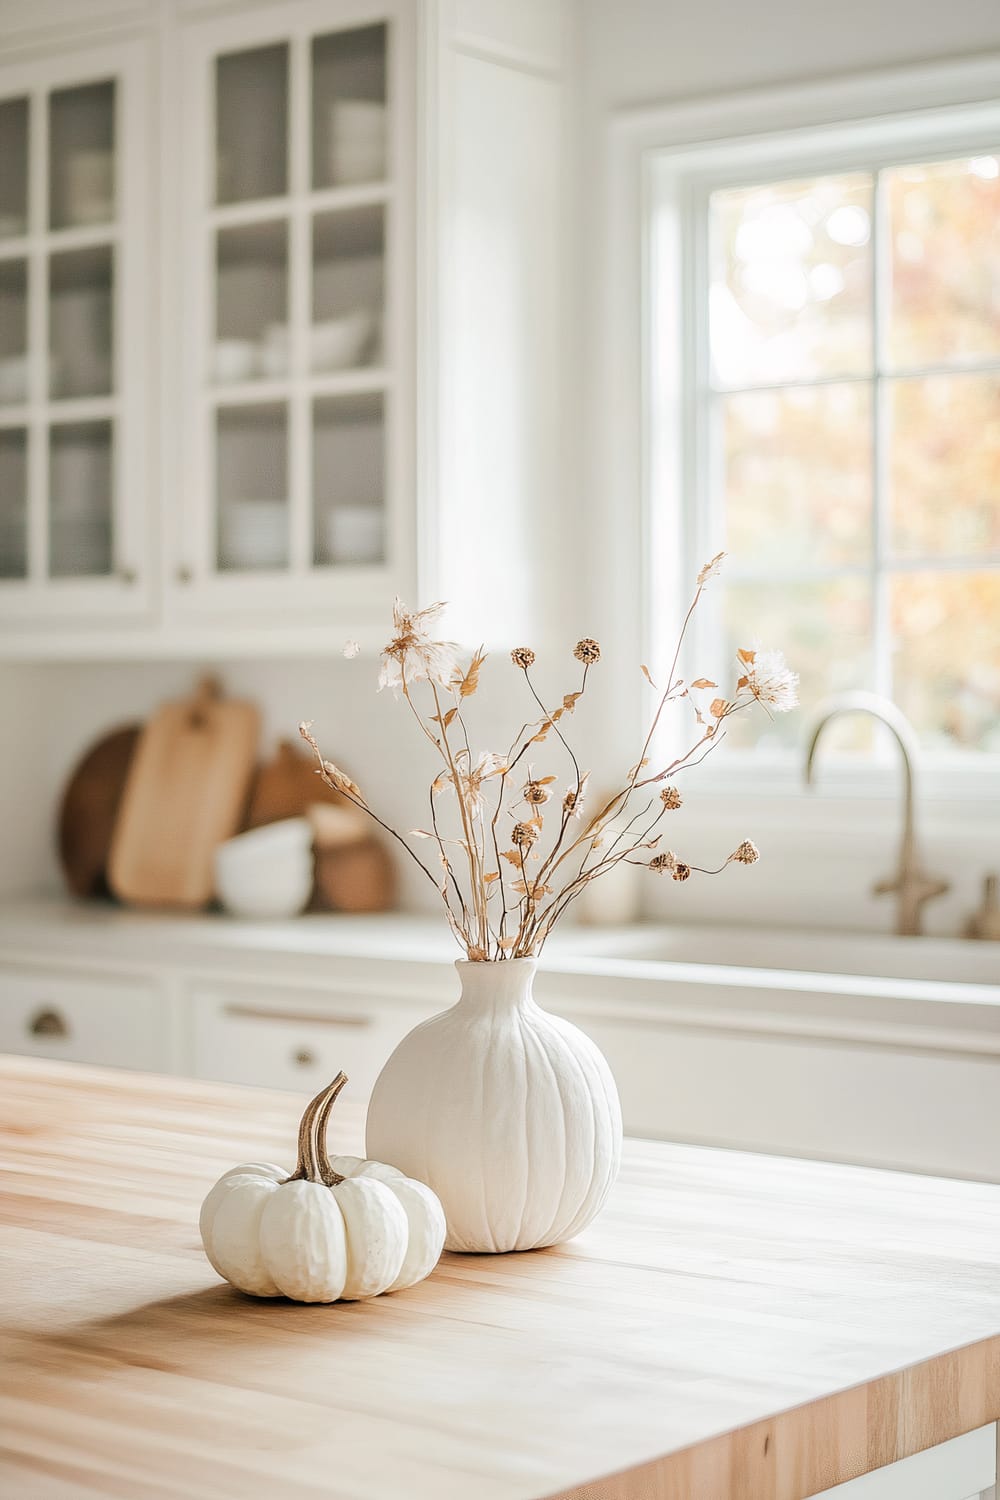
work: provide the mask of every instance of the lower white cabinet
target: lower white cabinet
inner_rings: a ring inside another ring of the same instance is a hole
[[[194,1040],[194,1073],[199,1077],[297,1090],[318,1089],[342,1070],[349,1076],[352,1098],[367,1098],[381,1068],[401,1038],[424,1017],[418,1012],[396,1008],[375,996],[356,1001],[345,995],[329,999],[315,990],[198,983],[191,987],[190,998]]]
[[[0,973],[0,1051],[161,1072],[169,1063],[168,1008],[156,982],[144,976],[132,978],[92,973],[83,978],[57,971],[1,968]]]
[[[995,1500],[995,1482],[997,1478],[997,1424],[993,1423],[822,1492],[814,1500]]]

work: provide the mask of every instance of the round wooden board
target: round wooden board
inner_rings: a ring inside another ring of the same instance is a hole
[[[118,808],[133,754],[141,732],[141,725],[135,724],[120,727],[103,736],[89,748],[71,775],[63,794],[58,819],[58,847],[61,866],[70,891],[79,898],[108,895],[106,869]]]

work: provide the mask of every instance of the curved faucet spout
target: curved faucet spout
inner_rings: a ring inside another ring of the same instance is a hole
[[[804,767],[805,785],[813,784],[815,759],[819,741],[826,727],[834,718],[853,713],[866,714],[889,728],[900,750],[903,769],[903,820],[898,872],[894,879],[880,882],[873,888],[876,894],[895,893],[898,897],[897,932],[903,935],[918,935],[921,930],[921,911],[925,901],[948,890],[948,883],[930,879],[923,873],[916,849],[914,803],[918,748],[915,734],[909,722],[894,704],[871,693],[856,691],[836,696],[822,704],[809,730]]]

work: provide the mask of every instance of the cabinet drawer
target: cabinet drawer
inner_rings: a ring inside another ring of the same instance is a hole
[[[79,976],[45,971],[0,969],[0,1051],[156,1071],[167,1066],[165,1009],[155,985],[145,980],[98,975]]]
[[[327,1003],[321,995],[199,986],[193,993],[196,1076],[226,1081],[297,1090],[318,1089],[342,1070],[348,1074],[353,1099],[366,1099],[384,1062],[399,1041],[423,1016],[401,1012],[368,997],[355,1004],[339,999]]]

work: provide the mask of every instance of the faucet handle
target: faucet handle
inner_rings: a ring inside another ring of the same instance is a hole
[[[950,882],[930,877],[921,871],[907,867],[900,871],[895,877],[877,882],[872,888],[875,895],[894,894],[899,895],[899,917],[897,929],[900,935],[919,935],[921,930],[920,913],[923,906],[927,901],[946,893],[951,889]]]

